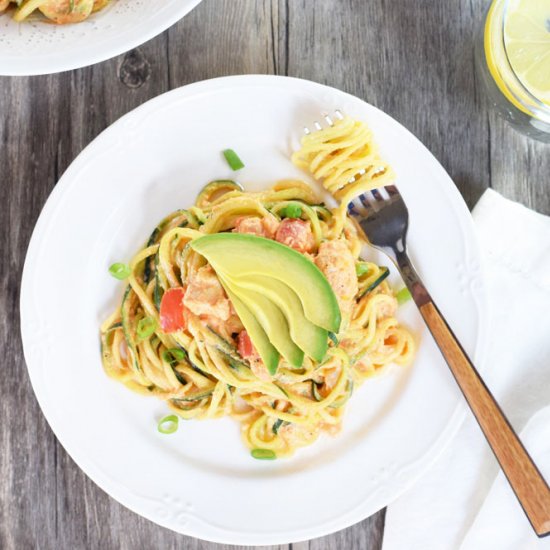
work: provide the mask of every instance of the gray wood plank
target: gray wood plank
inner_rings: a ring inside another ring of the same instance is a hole
[[[175,87],[211,77],[243,73],[286,74],[329,84],[365,99],[395,117],[427,145],[451,175],[470,207],[488,185],[541,212],[550,214],[550,195],[547,191],[550,158],[548,146],[521,137],[489,110],[473,71],[473,37],[486,2],[479,0],[465,2],[422,0],[413,3],[402,0],[206,0],[189,15],[165,33],[133,51],[93,67],[46,77],[0,78],[0,215],[6,235],[0,241],[0,362],[0,549],[219,548],[215,545],[184,537],[155,525],[125,509],[88,480],[62,449],[41,415],[28,380],[19,337],[18,295],[24,256],[38,214],[58,178],[82,148],[113,121],[150,98]],[[296,550],[341,548],[379,550],[385,515],[381,512],[352,527],[321,539],[292,545]]]
[[[177,87],[193,82],[215,77],[238,74],[272,74],[277,72],[279,54],[277,37],[284,22],[279,20],[279,7],[275,1],[259,0],[252,2],[244,0],[211,0],[203,3],[187,17],[168,30],[168,51],[170,62],[170,77],[171,87]]]
[[[508,125],[495,113],[491,112],[488,117],[490,122],[490,134],[491,159],[490,166],[492,178],[492,187],[507,197],[517,201],[545,215],[550,215],[550,145],[538,142],[523,136],[514,130]]]
[[[359,1],[327,1],[317,3],[317,9],[311,12],[308,0],[289,2],[289,75],[312,79],[334,86],[366,100],[394,117],[423,141],[448,171],[471,207],[488,185],[487,142],[485,138],[487,122],[479,104],[473,74],[473,35],[482,15],[481,2],[473,2],[466,8],[464,2],[443,1],[389,2],[383,0]]]
[[[299,543],[292,544],[292,550],[345,550],[373,550],[381,548],[382,542],[385,514],[384,510],[348,528],[327,536]]]

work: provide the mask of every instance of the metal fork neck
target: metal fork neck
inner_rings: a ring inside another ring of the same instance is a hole
[[[401,243],[396,247],[391,247],[391,253],[390,255],[396,264],[405,283],[411,294],[413,299],[418,307],[432,301],[432,299],[422,282],[411,261],[407,253],[406,243]]]

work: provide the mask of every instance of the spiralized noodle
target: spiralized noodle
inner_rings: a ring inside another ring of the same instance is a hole
[[[246,192],[233,182],[214,182],[206,186],[190,209],[173,212],[157,226],[146,244],[131,260],[127,287],[120,305],[101,327],[102,360],[105,372],[134,391],[162,399],[179,416],[188,419],[206,419],[229,415],[240,422],[243,442],[250,449],[272,452],[276,457],[290,456],[297,448],[313,443],[322,432],[337,433],[347,404],[355,388],[390,364],[408,365],[414,356],[415,346],[413,335],[396,320],[397,302],[394,293],[384,278],[385,269],[358,257],[366,242],[356,225],[339,207],[328,209],[308,185],[300,181],[282,181],[262,192]],[[207,261],[186,244],[206,234],[232,230],[245,219],[255,219],[254,223],[281,224],[280,217],[289,205],[297,205],[312,237],[310,250],[305,254],[323,270],[323,262],[335,261],[334,267],[344,270],[343,256],[349,257],[351,268],[344,275],[353,278],[351,299],[339,295],[343,320],[339,335],[332,335],[325,359],[318,363],[306,355],[301,368],[294,368],[282,358],[273,377],[257,362],[244,358],[238,351],[238,334],[242,329],[237,318],[217,323],[215,317],[186,311],[186,328],[167,334],[160,328],[159,305],[162,294],[171,288],[186,287],[200,274]],[[344,181],[355,169],[376,166],[389,174],[389,168],[379,160],[372,146],[358,145],[365,133],[356,123],[343,122],[330,131],[328,141],[306,137],[304,147],[294,159],[307,164],[316,177],[323,177],[326,186],[338,197],[347,197],[350,190]],[[139,339],[139,322],[146,318],[153,320],[155,331]],[[347,149],[341,167],[330,162],[331,155],[339,158],[340,151],[334,147],[335,142]],[[181,349],[180,359],[170,358],[170,349]],[[346,254],[331,257],[331,247]],[[356,265],[361,265],[360,276],[356,274]],[[360,154],[370,159],[360,162]],[[355,182],[356,190],[365,182]]]
[[[321,131],[312,132],[302,138],[301,148],[292,155],[292,161],[299,167],[309,172],[318,180],[322,181],[324,187],[341,203],[336,213],[337,218],[333,234],[337,234],[342,230],[345,223],[347,206],[354,198],[367,191],[391,183],[394,178],[394,173],[390,166],[380,157],[377,146],[373,139],[371,130],[362,122],[345,116],[343,119],[336,119],[332,127],[325,128]]]
[[[18,22],[25,21],[31,16],[38,12],[42,16],[45,21],[58,24],[66,24],[77,23],[87,19],[90,15],[103,9],[112,1],[110,0],[0,0],[0,14],[12,7],[14,8],[13,19]]]

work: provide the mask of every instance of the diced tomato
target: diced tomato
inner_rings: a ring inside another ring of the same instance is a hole
[[[312,251],[315,245],[315,241],[310,226],[310,222],[299,219],[285,218],[282,221],[277,230],[275,238],[279,242],[293,248],[299,252],[303,253]]]
[[[186,328],[184,313],[185,308],[183,302],[185,291],[184,287],[178,287],[167,290],[163,295],[160,306],[160,319],[161,327],[164,332],[169,333],[184,329]]]
[[[242,330],[238,336],[238,351],[241,357],[245,359],[256,357],[257,353],[248,334],[246,330]]]

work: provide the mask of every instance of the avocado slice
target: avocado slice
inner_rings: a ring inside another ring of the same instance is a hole
[[[225,289],[245,305],[265,332],[270,342],[285,359],[289,363],[293,366],[298,368],[302,366],[304,357],[304,353],[293,341],[289,332],[289,326],[285,317],[280,309],[270,300],[264,296],[256,292],[249,290],[244,290],[225,277],[218,274],[221,282]],[[256,346],[253,336],[249,333],[253,343]]]
[[[272,375],[276,372],[279,360],[279,354],[275,348],[271,343],[265,331],[245,304],[224,285],[224,287],[233,305],[251,340],[259,354],[269,373]]]
[[[232,279],[231,282],[236,284],[243,293],[250,291],[262,294],[279,308],[283,313],[289,326],[290,337],[306,354],[318,362],[322,362],[326,354],[328,346],[328,331],[315,325],[305,317],[301,301],[295,292],[284,283],[276,279],[259,275]]]
[[[335,333],[339,332],[341,316],[336,296],[324,275],[312,261],[290,247],[269,239],[248,234],[232,233],[217,233],[198,238],[188,243],[192,248],[207,259],[217,273],[233,280],[239,277],[260,276],[270,277],[284,283],[294,291],[301,301],[305,317],[315,325]]]

